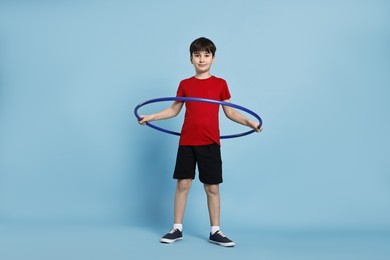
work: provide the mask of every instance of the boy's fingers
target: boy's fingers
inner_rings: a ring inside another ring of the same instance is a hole
[[[139,121],[138,119],[138,123],[143,125],[144,124],[145,124],[144,118],[143,117],[140,117]]]
[[[255,131],[257,132],[261,132],[263,130],[262,126],[258,125],[255,127]]]
[[[138,121],[140,122],[144,122],[145,118],[146,117],[142,115],[140,116]]]

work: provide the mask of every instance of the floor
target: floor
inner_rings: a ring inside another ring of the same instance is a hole
[[[390,233],[378,231],[328,231],[244,230],[231,230],[228,235],[235,240],[237,246],[233,248],[225,248],[209,243],[204,232],[184,231],[184,239],[171,245],[158,243],[160,236],[167,231],[159,228],[122,226],[87,226],[9,225],[0,225],[0,260],[7,260],[86,260],[90,260],[161,259],[241,259],[288,260],[292,259],[307,260],[337,259],[344,260],[390,260]]]

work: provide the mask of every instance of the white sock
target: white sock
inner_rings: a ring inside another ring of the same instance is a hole
[[[220,230],[220,226],[211,226],[211,234],[213,234],[217,231]]]
[[[176,229],[180,230],[182,233],[182,224],[180,224],[174,223],[173,228]]]

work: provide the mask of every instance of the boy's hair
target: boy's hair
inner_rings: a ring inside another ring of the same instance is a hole
[[[200,37],[192,42],[190,46],[190,54],[192,58],[192,54],[197,52],[204,51],[212,54],[212,56],[215,56],[216,48],[215,44],[209,39],[208,39],[204,37]]]

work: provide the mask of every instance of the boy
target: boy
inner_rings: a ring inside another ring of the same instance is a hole
[[[218,115],[219,106],[214,104],[199,102],[186,102],[186,110],[184,122],[181,132],[177,157],[173,178],[177,179],[177,183],[174,202],[174,225],[170,232],[161,238],[161,243],[171,243],[182,239],[182,224],[188,193],[195,175],[196,164],[198,165],[199,177],[206,191],[211,229],[209,241],[224,246],[235,246],[234,242],[225,236],[220,229],[220,200],[219,185],[222,181],[222,164],[220,150],[220,139]],[[211,75],[210,70],[211,66],[214,62],[216,48],[213,42],[206,38],[202,37],[193,41],[190,46],[190,59],[195,69],[195,76],[181,81],[177,93],[177,97],[193,97],[219,100],[230,103],[230,94],[225,80]],[[156,120],[166,119],[178,115],[183,106],[183,102],[175,101],[171,106],[164,110],[150,115],[141,115],[140,124]],[[228,118],[236,122],[254,129],[258,132],[262,130],[258,123],[245,117],[229,106],[223,106],[223,111]]]

